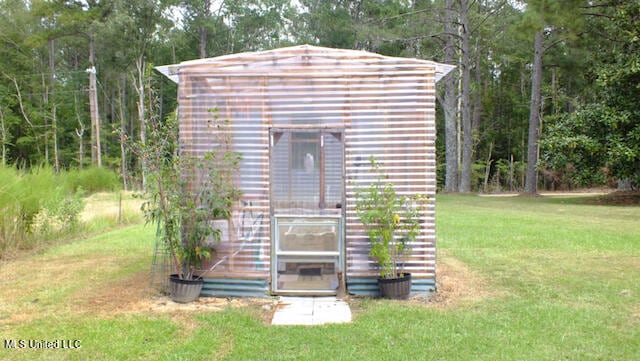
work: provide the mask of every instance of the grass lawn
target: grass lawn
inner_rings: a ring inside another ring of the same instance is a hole
[[[161,312],[148,306],[148,269],[153,246],[153,227],[128,226],[75,242],[63,244],[0,264],[0,340],[81,340],[80,349],[7,349],[0,344],[0,360],[88,360],[374,360],[640,360],[640,207],[618,207],[586,204],[587,198],[497,198],[470,196],[437,196],[439,294],[430,302],[400,302],[357,298],[350,303],[355,314],[352,324],[305,327],[301,326],[273,327],[266,324],[270,311],[258,303],[226,307],[222,310]]]

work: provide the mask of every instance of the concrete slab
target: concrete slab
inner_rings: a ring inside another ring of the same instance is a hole
[[[333,323],[346,323],[351,322],[351,312],[348,304],[342,300],[338,300],[334,297],[281,297],[275,313],[272,319],[272,325],[317,325]]]

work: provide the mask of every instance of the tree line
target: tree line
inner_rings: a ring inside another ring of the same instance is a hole
[[[640,4],[635,1],[609,0],[527,0],[300,0],[296,2],[280,0],[0,0],[0,137],[3,164],[21,167],[48,164],[57,170],[93,165],[111,168],[120,174],[125,189],[141,182],[139,161],[125,146],[128,138],[145,141],[146,121],[151,117],[167,117],[176,107],[176,86],[153,70],[154,66],[239,52],[269,49],[304,43],[330,47],[360,49],[387,55],[430,59],[458,66],[438,87],[438,181],[442,189],[449,192],[494,191],[522,191],[535,194],[539,188],[562,189],[619,183],[630,188],[640,184],[640,109]]]

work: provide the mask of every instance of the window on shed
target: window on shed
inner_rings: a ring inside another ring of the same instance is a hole
[[[291,134],[291,150],[290,154],[291,158],[291,166],[293,170],[304,170],[308,173],[319,171],[319,161],[318,163],[320,152],[320,132],[296,132]]]
[[[342,164],[343,160],[342,149],[342,133],[325,130],[273,130],[271,136],[272,149],[271,154],[271,177],[272,201],[275,209],[286,210],[296,209],[311,210],[337,209],[341,206],[342,194]]]

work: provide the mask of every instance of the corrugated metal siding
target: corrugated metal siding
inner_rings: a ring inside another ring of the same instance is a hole
[[[225,296],[263,297],[266,297],[268,293],[268,282],[264,279],[242,279],[236,278],[232,279],[224,278],[204,278],[204,284],[201,293],[202,296],[212,296],[216,297]]]
[[[435,279],[435,207],[433,202],[436,188],[435,165],[435,89],[436,63],[411,59],[390,58],[357,51],[328,51],[322,48],[298,47],[280,51],[224,57],[179,65],[179,101],[181,152],[201,155],[214,148],[210,119],[215,115],[210,111],[217,107],[219,116],[231,120],[235,149],[243,153],[242,168],[238,184],[245,194],[234,213],[230,241],[219,246],[219,257],[238,253],[220,266],[210,277],[250,275],[267,278],[271,251],[270,233],[269,128],[274,127],[319,127],[344,129],[344,144],[346,203],[346,264],[348,277],[371,277],[377,274],[375,263],[368,256],[368,242],[363,228],[355,213],[354,188],[373,180],[368,172],[370,155],[374,156],[401,194],[423,194],[432,199],[421,216],[424,230],[412,245],[412,253],[406,265],[414,278]],[[251,219],[262,217],[256,230],[249,241],[243,235],[247,234],[243,220],[248,214]],[[327,181],[334,186],[339,182],[327,168]],[[328,166],[334,167],[337,159],[327,159]]]
[[[369,157],[373,155],[390,182],[394,184],[398,194],[413,195],[420,194],[428,196],[431,201],[421,215],[423,222],[423,231],[411,245],[412,251],[404,268],[416,278],[435,278],[435,208],[433,203],[436,187],[435,170],[435,93],[434,68],[421,70],[426,73],[420,81],[411,77],[410,82],[402,71],[397,71],[379,78],[373,77],[361,78],[352,85],[351,102],[367,108],[365,113],[360,107],[353,110],[354,119],[345,131],[346,169],[346,189],[347,201],[346,216],[347,274],[352,277],[362,277],[375,275],[375,262],[368,257],[369,245],[365,230],[355,212],[355,189],[376,180],[370,171]],[[369,95],[361,96],[359,92],[378,82],[379,90],[377,99],[371,100]],[[402,94],[402,99],[385,96],[389,93]]]
[[[380,297],[380,291],[378,285],[378,281],[377,277],[353,277],[347,279],[347,288],[349,293],[353,295],[361,296]],[[428,278],[417,279],[412,278],[411,291],[411,295],[421,294],[420,295],[430,294],[436,291],[436,283],[434,279]]]
[[[248,276],[266,279],[269,277],[270,259],[269,179],[268,161],[269,157],[268,134],[269,125],[263,117],[263,112],[247,106],[241,99],[228,96],[225,90],[248,86],[244,83],[232,84],[228,79],[186,75],[180,75],[179,104],[180,123],[179,127],[180,149],[183,154],[202,155],[216,147],[213,131],[217,131],[213,125],[214,117],[231,120],[231,130],[234,141],[234,149],[242,154],[241,169],[235,184],[243,191],[242,199],[235,205],[230,226],[229,238],[217,246],[217,252],[214,258],[202,267],[209,270],[209,265],[215,264],[224,259],[214,271],[207,273],[207,277]],[[218,90],[214,90],[209,86],[218,84]]]

